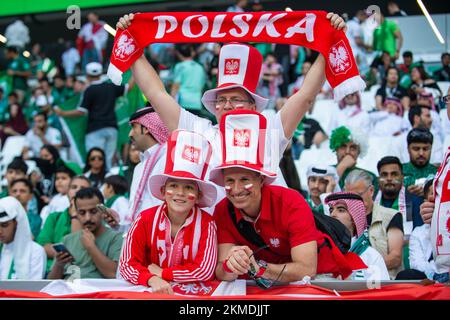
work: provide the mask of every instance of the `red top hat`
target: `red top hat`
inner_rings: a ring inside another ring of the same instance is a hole
[[[216,111],[216,106],[214,102],[218,91],[226,89],[241,88],[245,90],[255,101],[257,111],[261,112],[268,103],[268,99],[261,97],[255,93],[260,78],[263,58],[260,52],[252,46],[238,43],[231,43],[223,46],[220,51],[219,58],[218,84],[216,88],[206,91],[202,97],[202,101],[208,111],[215,115]]]
[[[161,186],[165,185],[166,181],[170,178],[195,181],[197,184],[202,194],[198,204],[199,207],[210,207],[215,203],[217,195],[216,187],[210,182],[204,180],[204,179],[212,153],[212,149],[211,145],[205,137],[197,133],[185,130],[175,130],[168,141],[166,163],[164,174],[154,175],[149,180],[151,193],[160,200],[164,200],[161,191]]]
[[[265,183],[270,184],[276,179],[276,174],[268,171],[264,169],[265,145],[267,122],[266,118],[258,112],[249,110],[234,110],[227,113],[221,118],[220,127],[222,142],[222,150],[223,156],[221,165],[211,170],[210,175],[210,180],[220,186],[224,186],[223,169],[237,167],[239,167],[257,172],[265,176]]]

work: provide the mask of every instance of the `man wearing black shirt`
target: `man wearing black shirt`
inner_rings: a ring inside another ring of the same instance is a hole
[[[389,67],[386,72],[385,83],[377,90],[375,98],[376,100],[376,106],[378,110],[381,110],[383,105],[386,98],[398,98],[401,102],[404,110],[409,110],[410,100],[406,89],[405,89],[399,85],[399,70],[395,67]]]
[[[103,149],[106,155],[106,163],[107,169],[111,168],[112,160],[116,150],[118,129],[115,108],[116,99],[121,96],[126,94],[127,90],[132,87],[131,80],[126,86],[117,86],[108,82],[103,82],[100,78],[103,72],[101,64],[96,62],[91,62],[86,65],[86,73],[90,84],[86,89],[79,107],[75,110],[65,111],[55,108],[55,112],[60,116],[67,117],[76,117],[85,115],[87,112],[88,120],[86,134],[86,151],[88,152],[91,148],[96,147]]]
[[[437,81],[450,81],[450,54],[448,53],[443,53],[441,56],[442,68],[441,68],[437,70],[433,73],[433,78]]]
[[[355,169],[346,176],[345,183],[345,191],[357,193],[363,198],[367,216],[367,220],[369,228],[369,237],[371,245],[374,248],[382,255],[388,269],[391,279],[394,279],[399,271],[403,270],[403,240],[404,236],[403,227],[403,219],[401,213],[396,210],[384,207],[378,204],[373,202],[374,187],[372,184],[372,177],[366,172],[359,169]]]

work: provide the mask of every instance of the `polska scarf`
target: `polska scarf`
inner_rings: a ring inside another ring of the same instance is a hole
[[[130,26],[125,30],[117,29],[107,76],[118,86],[122,81],[122,75],[143,53],[144,48],[153,43],[192,43],[215,42],[255,42],[299,45],[320,52],[326,59],[325,75],[328,81],[334,89],[334,97],[337,102],[348,94],[365,89],[365,83],[361,78],[350,46],[344,32],[333,28],[324,11],[295,11],[291,12],[251,12],[247,13],[177,12],[140,13],[136,14]]]

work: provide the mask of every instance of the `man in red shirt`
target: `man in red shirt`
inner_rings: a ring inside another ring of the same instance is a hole
[[[328,247],[323,233],[317,231],[312,212],[304,198],[295,190],[282,187],[269,185],[277,176],[262,169],[267,156],[262,148],[265,144],[266,120],[263,115],[253,111],[235,110],[224,115],[221,120],[220,129],[222,134],[223,164],[211,170],[210,180],[225,188],[227,195],[216,207],[214,214],[218,229],[218,263],[215,275],[221,280],[232,280],[247,274],[258,282],[261,278],[268,287],[273,281],[290,282],[301,280],[306,276],[312,278],[319,273],[348,274],[349,265],[345,261],[339,264],[334,254],[345,259],[343,255],[336,252],[336,248],[332,242]]]

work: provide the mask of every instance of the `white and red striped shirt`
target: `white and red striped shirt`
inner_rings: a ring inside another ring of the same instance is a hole
[[[174,239],[171,238],[171,225],[167,215],[167,206],[164,202],[162,205],[145,210],[136,218],[127,234],[127,240],[123,249],[119,267],[121,275],[124,279],[134,284],[148,286],[148,281],[152,275],[147,267],[153,263],[163,268],[162,277],[165,281],[185,282],[192,282],[212,280],[217,262],[217,230],[215,222],[211,216],[196,206],[192,209],[183,225],[177,233]]]

